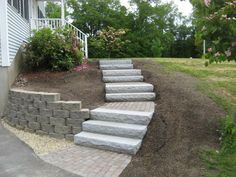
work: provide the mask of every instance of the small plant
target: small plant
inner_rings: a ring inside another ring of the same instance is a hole
[[[32,70],[42,70],[63,71],[72,69],[76,65],[81,64],[83,59],[83,54],[80,50],[80,45],[73,31],[66,28],[62,29],[52,30],[48,28],[43,28],[37,31],[34,31],[34,35],[30,38],[29,42],[26,46],[26,50],[25,53],[26,59],[25,63],[27,67]]]

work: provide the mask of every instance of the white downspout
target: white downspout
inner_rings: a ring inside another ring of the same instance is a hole
[[[5,0],[1,2],[0,9],[0,24],[1,47],[2,64],[2,66],[10,66],[9,51],[8,33],[8,25],[7,10],[8,2]]]
[[[65,7],[64,0],[61,0],[61,14],[62,24],[64,27],[65,23]]]

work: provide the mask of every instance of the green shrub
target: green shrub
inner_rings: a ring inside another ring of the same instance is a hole
[[[81,64],[83,59],[83,54],[80,50],[80,45],[73,31],[65,28],[63,29],[52,30],[48,28],[43,28],[34,32],[33,36],[29,39],[29,43],[26,45],[26,49],[25,53],[26,59],[25,63],[27,68],[33,70],[42,70],[63,71],[72,69],[76,65]]]

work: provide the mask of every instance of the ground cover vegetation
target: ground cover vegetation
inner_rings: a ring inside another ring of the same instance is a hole
[[[213,63],[207,67],[204,66],[204,60],[200,59],[157,59],[157,62],[163,65],[167,68],[167,71],[178,71],[186,73],[195,77],[201,80],[201,82],[198,86],[197,89],[205,93],[219,105],[222,106],[228,115],[223,119],[221,126],[219,130],[219,141],[221,146],[219,151],[217,149],[204,151],[202,155],[202,159],[206,162],[210,170],[207,175],[209,176],[226,177],[232,177],[236,176],[236,170],[235,166],[236,162],[236,119],[235,115],[236,101],[236,63],[232,62],[219,64]]]
[[[29,40],[25,47],[25,62],[26,69],[37,70],[65,71],[69,70],[78,65],[82,64],[83,58],[83,54],[80,49],[81,48],[80,44],[76,38],[74,31],[66,28],[52,30],[49,28],[42,28],[41,30],[35,31],[33,35]]]

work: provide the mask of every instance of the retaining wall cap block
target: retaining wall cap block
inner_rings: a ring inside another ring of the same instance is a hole
[[[62,107],[63,105],[63,109],[70,110],[81,110],[81,105],[82,107],[81,101],[64,101]]]

